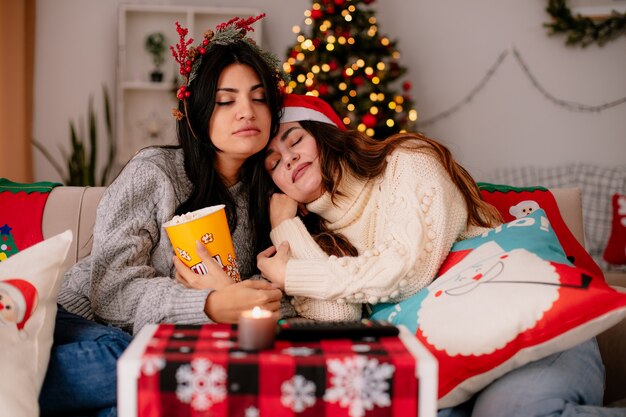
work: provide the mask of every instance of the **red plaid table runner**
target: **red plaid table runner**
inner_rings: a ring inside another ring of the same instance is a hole
[[[399,337],[370,338],[361,340],[339,339],[300,343],[278,340],[273,349],[259,352],[245,352],[238,349],[236,327],[222,324],[191,326],[161,324],[140,333],[120,362],[118,369],[119,378],[120,416],[156,417],[203,416],[279,417],[284,416],[409,417],[418,415],[418,380],[416,376],[416,359]],[[130,396],[128,391],[136,391],[132,406],[122,403]],[[137,369],[135,375],[128,371],[133,358]]]

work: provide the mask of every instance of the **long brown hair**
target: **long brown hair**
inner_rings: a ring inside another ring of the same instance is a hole
[[[492,227],[502,223],[502,218],[497,209],[483,199],[476,183],[467,170],[458,164],[447,147],[442,144],[419,133],[399,133],[380,141],[353,130],[341,130],[333,125],[312,121],[301,121],[300,125],[316,139],[318,146],[323,185],[331,195],[331,199],[340,194],[339,189],[343,175],[343,170],[347,169],[358,178],[366,180],[383,175],[387,165],[386,156],[400,147],[414,151],[428,153],[434,156],[440,161],[463,196],[468,213],[467,226]],[[357,256],[357,251],[344,236],[330,231],[319,216],[310,214],[305,219],[305,223],[319,245],[326,253],[341,256]]]

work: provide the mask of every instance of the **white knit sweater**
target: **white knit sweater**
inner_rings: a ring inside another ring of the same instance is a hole
[[[284,241],[289,241],[292,257],[286,267],[285,292],[294,297],[296,310],[303,316],[317,320],[329,321],[359,318],[362,303],[397,302],[413,295],[432,281],[454,242],[479,232],[466,230],[467,211],[463,197],[438,159],[428,154],[400,148],[387,157],[388,164],[382,177],[361,181],[345,172],[340,191],[345,195],[336,197],[333,205],[328,192],[307,206],[308,210],[321,216],[331,230],[342,234],[358,249],[359,257],[339,257],[326,255],[312,238],[298,217],[283,222],[271,232],[272,242],[277,245]]]

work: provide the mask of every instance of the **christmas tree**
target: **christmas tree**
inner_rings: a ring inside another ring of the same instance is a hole
[[[5,226],[0,227],[0,262],[5,260],[12,255],[18,252],[18,248],[15,244],[13,236],[11,232],[12,228],[7,224],[3,225]]]
[[[287,87],[288,93],[309,94],[319,96],[333,106],[349,129],[357,129],[372,137],[383,138],[403,130],[409,130],[417,115],[409,95],[410,83],[404,81],[401,94],[394,90],[394,84],[407,70],[398,63],[400,55],[395,47],[396,42],[380,34],[374,11],[368,7],[375,0],[313,0],[311,9],[305,11],[305,29],[296,26],[292,29],[297,36],[297,43],[288,50],[284,69],[292,78]]]

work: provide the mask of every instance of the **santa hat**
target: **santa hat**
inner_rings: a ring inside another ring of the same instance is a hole
[[[29,282],[22,279],[10,279],[8,280],[0,281],[0,291],[5,291],[14,302],[17,310],[17,326],[20,331],[23,327],[32,314],[38,302],[38,297],[36,288]]]
[[[334,125],[343,130],[347,129],[340,118],[328,103],[317,97],[309,95],[303,95],[289,94],[285,96],[283,107],[283,114],[280,121],[282,123],[305,121],[315,121]]]

